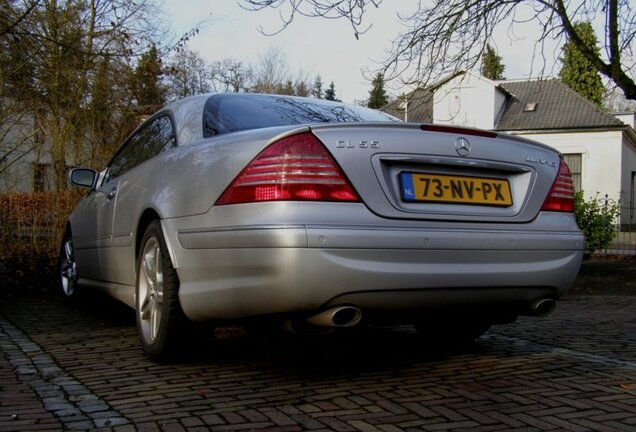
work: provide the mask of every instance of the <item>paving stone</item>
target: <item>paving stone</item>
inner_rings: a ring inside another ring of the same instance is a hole
[[[256,340],[243,334],[218,339],[215,351],[179,363],[160,365],[147,360],[139,349],[132,311],[115,303],[73,308],[44,293],[45,299],[26,296],[7,301],[0,298],[0,431],[17,429],[40,430],[179,431],[183,430],[346,431],[390,432],[436,430],[483,432],[509,430],[636,431],[636,350],[636,297],[570,297],[561,302],[558,312],[544,319],[523,317],[513,324],[493,327],[492,331],[469,346],[448,349],[427,347],[409,327],[362,329],[357,332],[309,339],[268,336]]]

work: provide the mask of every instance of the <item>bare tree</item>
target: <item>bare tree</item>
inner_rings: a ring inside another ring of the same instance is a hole
[[[129,87],[130,63],[150,42],[160,37],[158,25],[153,25],[152,0],[140,0],[133,2],[125,0],[12,0],[2,2],[0,26],[0,75],[4,98],[19,102],[19,107],[26,112],[26,118],[37,119],[37,130],[42,129],[45,159],[52,164],[55,189],[66,189],[66,173],[68,165],[102,153],[99,149],[86,146],[113,146],[121,125],[121,131],[126,130],[124,109],[131,105],[132,97]]]
[[[198,53],[185,49],[180,49],[175,51],[168,65],[166,72],[168,83],[168,88],[169,98],[173,100],[210,91],[210,72],[208,66]]]
[[[260,56],[256,64],[252,66],[252,75],[253,83],[249,91],[260,93],[279,93],[281,88],[287,80],[289,75],[289,69],[287,60],[283,52],[277,48],[273,48]]]
[[[0,36],[13,33],[14,29],[18,27],[22,21],[23,21],[28,17],[38,4],[40,0],[25,1],[23,5],[14,0],[4,0],[0,6]]]
[[[249,90],[250,82],[252,78],[252,72],[250,68],[246,66],[240,61],[232,59],[225,59],[211,64],[210,69],[210,75],[212,90],[219,92],[245,92]]]
[[[419,3],[416,11],[400,18],[408,30],[396,36],[384,65],[385,78],[389,79],[398,77],[407,84],[425,85],[445,74],[453,73],[463,69],[474,69],[498,26],[508,26],[512,33],[516,25],[525,22],[535,22],[539,31],[536,53],[545,57],[544,42],[553,39],[562,42],[569,39],[592,64],[622,91],[628,99],[636,99],[636,86],[633,75],[636,64],[633,51],[636,34],[636,13],[633,0],[531,0],[524,2],[517,0],[433,0]],[[350,23],[357,38],[369,28],[362,22],[368,7],[380,7],[381,0],[242,0],[242,6],[255,11],[270,7],[280,9],[282,24],[276,31],[284,29],[298,16],[347,19]],[[597,29],[598,39],[605,44],[598,53],[585,44],[574,25],[575,21],[604,22],[602,28]]]
[[[250,69],[251,84],[249,87],[249,92],[264,93],[281,94],[301,96],[308,96],[310,85],[303,71],[295,73],[290,72],[290,67],[284,54],[279,48],[273,48],[260,56],[256,64],[252,65]]]

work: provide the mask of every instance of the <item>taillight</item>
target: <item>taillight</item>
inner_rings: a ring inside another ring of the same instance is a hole
[[[359,197],[334,160],[323,145],[313,134],[307,132],[284,138],[268,146],[249,163],[217,200],[216,205],[221,205],[267,201],[294,200],[358,202]]]
[[[551,211],[570,212],[574,212],[574,185],[570,169],[569,168],[563,159],[561,159],[559,169],[555,180],[542,207],[542,210]]]

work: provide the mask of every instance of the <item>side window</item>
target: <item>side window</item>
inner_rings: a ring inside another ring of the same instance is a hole
[[[175,134],[171,119],[168,115],[163,115],[152,120],[135,133],[124,145],[111,161],[109,165],[109,179],[113,179],[160,153],[173,147],[176,143]]]

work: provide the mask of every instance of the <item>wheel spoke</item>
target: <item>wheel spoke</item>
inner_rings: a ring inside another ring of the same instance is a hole
[[[73,259],[73,253],[72,244],[70,240],[69,240],[65,242],[64,247],[66,259],[69,261],[72,261]]]
[[[154,254],[152,250],[144,254],[143,263],[144,275],[149,285],[154,286],[155,282],[155,278],[154,259]]]
[[[151,328],[151,333],[153,340],[156,338],[160,327],[161,315],[161,305],[155,302],[152,311],[151,324],[150,322]]]
[[[148,292],[140,306],[140,315],[142,320],[146,320],[150,318],[155,306],[154,307],[155,302],[152,293]]]
[[[155,286],[154,286],[156,297],[157,303],[161,304],[163,301],[163,269],[161,251],[157,245],[155,256]]]

